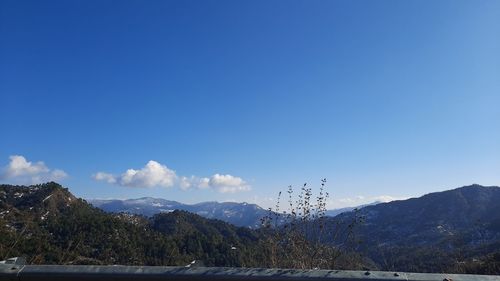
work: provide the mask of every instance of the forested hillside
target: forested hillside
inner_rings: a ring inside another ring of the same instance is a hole
[[[219,220],[209,219],[184,211],[175,211],[147,217],[124,213],[107,213],[74,196],[65,188],[55,182],[45,184],[26,186],[0,185],[0,259],[17,256],[25,256],[29,264],[101,264],[146,265],[189,265],[193,264],[208,266],[324,268],[351,269],[360,269],[364,268],[401,271],[500,274],[500,187],[469,186],[448,191],[429,194],[419,198],[368,206],[356,211],[344,213],[334,218],[322,217],[320,221],[308,220],[300,217],[276,228],[270,227],[253,230],[246,227],[238,227]],[[346,245],[348,240],[358,253],[354,253]],[[320,231],[322,237],[315,236]]]
[[[428,194],[421,197],[379,204],[362,208],[357,214],[364,218],[364,223],[358,225],[356,233],[360,242],[358,250],[371,259],[382,269],[389,270],[440,272],[500,273],[500,187],[472,185],[450,190]],[[331,220],[344,220],[355,214],[353,213],[344,213]]]
[[[22,186],[0,185],[0,258],[16,256],[26,256],[29,263],[40,264],[118,264],[151,265],[186,265],[196,259],[208,266],[263,266],[265,262],[259,242],[259,233],[246,228],[239,228],[221,221],[205,219],[196,215],[180,211],[158,215],[150,219],[140,216],[124,214],[108,214],[75,197],[66,189],[55,183],[49,183],[30,187]]]

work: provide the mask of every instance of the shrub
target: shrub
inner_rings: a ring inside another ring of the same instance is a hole
[[[359,256],[353,254],[352,247],[356,242],[354,232],[355,228],[362,220],[356,209],[352,221],[347,222],[334,219],[326,216],[326,206],[329,196],[325,189],[326,185],[326,179],[322,179],[318,194],[314,200],[312,188],[304,184],[298,196],[294,199],[294,190],[292,186],[288,186],[288,205],[285,210],[281,210],[281,192],[279,193],[275,209],[269,208],[268,215],[262,218],[262,226],[269,231],[265,244],[265,248],[269,257],[269,262],[272,267],[303,269],[359,268],[361,263]]]

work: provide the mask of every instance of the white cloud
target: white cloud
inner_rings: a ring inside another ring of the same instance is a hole
[[[210,177],[205,177],[199,178],[194,176],[188,177],[181,177],[179,184],[181,189],[186,190],[193,187],[200,189],[212,189],[218,192],[223,193],[234,193],[242,191],[248,191],[252,189],[242,178],[233,176],[228,174],[224,175],[220,174],[215,174]]]
[[[186,190],[190,189],[193,185],[196,179],[194,176],[188,177],[184,177],[184,176],[180,178],[179,182],[179,186],[182,190]]]
[[[396,197],[388,195],[381,195],[379,196],[373,197],[373,201],[376,202],[382,202],[384,203],[393,201],[398,200],[402,200],[409,199],[406,197]]]
[[[111,174],[103,172],[99,172],[91,176],[96,180],[101,181],[105,181],[105,182],[113,184],[116,183],[116,177]]]
[[[370,204],[376,202],[383,203],[392,201],[397,200],[403,200],[408,198],[406,197],[396,197],[388,195],[381,195],[379,196],[369,196],[371,197],[363,196],[357,196],[345,198],[330,198],[327,203],[327,208],[330,209],[349,207],[355,207],[366,204]]]
[[[47,167],[45,163],[41,161],[35,162],[31,162],[27,160],[24,156],[18,155],[13,155],[9,157],[10,161],[7,165],[0,169],[0,179],[6,179],[18,183],[31,184],[44,182],[51,181],[56,181],[64,179],[68,176],[63,170],[57,169],[52,170]]]
[[[211,187],[222,193],[232,193],[242,191],[247,191],[251,189],[242,178],[233,176],[228,174],[224,175],[219,174],[215,174],[209,179],[208,184]]]
[[[173,186],[175,181],[177,177],[175,171],[171,170],[166,166],[159,163],[155,161],[151,160],[146,165],[146,166],[139,170],[129,169],[120,177],[120,181],[122,185],[134,187],[142,187],[140,186],[149,187],[157,186],[168,187]]]
[[[210,179],[205,177],[206,178],[201,178],[199,181],[198,188],[202,189],[206,189],[210,187],[209,183],[210,181]]]
[[[164,187],[170,187],[174,185],[177,179],[176,172],[163,165],[151,159],[144,167],[138,170],[133,169],[129,169],[122,174],[118,176],[103,172],[99,172],[93,175],[94,180],[103,181],[110,183],[115,183],[122,186],[135,187],[153,187],[157,186]]]
[[[115,175],[104,172],[98,172],[92,176],[95,180],[123,186],[136,187],[153,187],[157,186],[164,187],[178,186],[181,190],[187,190],[192,188],[205,189],[212,189],[221,193],[232,193],[251,190],[251,188],[242,178],[230,175],[216,174],[210,177],[182,176],[178,176],[176,172],[161,164],[155,161],[151,160],[141,170],[129,169],[121,175]]]

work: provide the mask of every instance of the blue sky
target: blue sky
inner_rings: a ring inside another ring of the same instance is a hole
[[[332,200],[330,207],[353,205],[384,196],[402,198],[469,184],[500,185],[500,1],[349,1],[1,1],[0,11],[0,183],[24,183],[56,179],[78,196],[86,198],[128,198],[151,196],[187,202],[235,200],[271,205],[279,190],[306,182],[317,188],[321,178],[327,178]]]

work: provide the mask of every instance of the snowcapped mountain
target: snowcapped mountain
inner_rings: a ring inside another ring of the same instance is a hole
[[[159,213],[166,212],[171,212],[175,210],[182,210],[197,214],[206,218],[217,219],[239,226],[243,226],[253,228],[258,228],[261,223],[261,218],[267,215],[267,211],[255,204],[244,203],[226,202],[221,203],[217,202],[204,202],[191,205],[159,198],[143,197],[144,198],[121,200],[88,200],[91,204],[108,212],[123,212],[148,216],[152,216]]]

